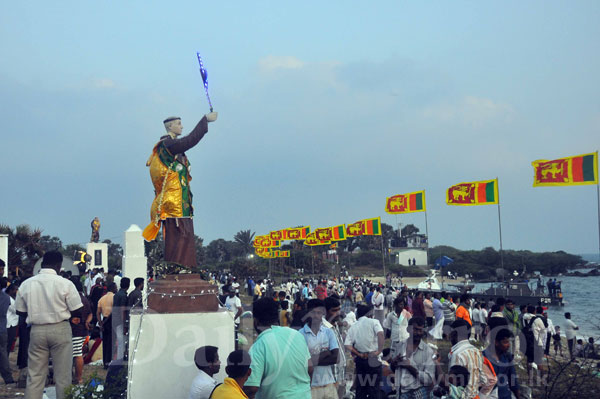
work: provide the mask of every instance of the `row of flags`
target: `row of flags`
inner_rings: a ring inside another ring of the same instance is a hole
[[[284,240],[303,240],[306,246],[327,245],[335,246],[337,242],[342,241],[349,237],[376,235],[381,235],[381,218],[377,218],[365,219],[347,225],[343,224],[322,228],[318,228],[311,232],[310,226],[290,228],[272,231],[268,234],[255,237],[253,244],[257,255],[268,258],[290,257],[289,251],[283,251],[279,249]],[[598,152],[561,158],[553,160],[537,160],[532,163],[534,174],[533,186],[564,186],[590,184],[598,184]],[[491,180],[458,183],[446,189],[446,201],[447,205],[468,206],[498,204],[498,178]],[[385,212],[392,214],[399,214],[426,211],[425,190],[414,192],[394,195],[386,199]]]
[[[554,160],[538,160],[531,163],[534,169],[534,187],[547,186],[564,186],[594,184],[598,184],[598,152],[562,158]],[[459,183],[452,186],[446,190],[446,204],[451,205],[466,206],[498,204],[498,179],[491,180]],[[392,196],[386,199],[385,212],[392,214],[399,214],[426,211],[425,191],[420,191]]]
[[[289,257],[289,251],[278,250],[283,240],[303,240],[305,245],[309,246],[324,245],[331,245],[344,240],[348,237],[368,236],[381,235],[381,217],[369,219],[364,219],[347,225],[343,224],[324,228],[318,228],[310,233],[310,226],[298,227],[271,231],[269,234],[255,237],[253,244],[256,255],[267,258]]]

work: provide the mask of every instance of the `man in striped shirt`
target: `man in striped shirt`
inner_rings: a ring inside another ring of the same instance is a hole
[[[483,356],[480,350],[470,344],[469,339],[471,332],[471,325],[464,319],[457,318],[451,325],[450,340],[453,345],[449,354],[449,368],[455,365],[459,365],[465,367],[469,370],[470,375],[468,384],[465,389],[466,395],[466,399],[471,399],[478,398],[480,387],[486,385],[487,379],[483,371]]]

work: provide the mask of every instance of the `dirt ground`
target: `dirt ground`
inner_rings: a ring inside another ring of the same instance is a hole
[[[0,384],[0,398],[15,398],[24,397],[25,388],[18,388],[17,384],[5,385],[2,380]],[[94,374],[98,375],[98,378],[105,379],[106,375],[106,370],[101,366],[84,365],[83,377],[84,381]],[[20,373],[17,366],[18,340],[14,350],[9,355],[9,362],[13,375],[14,380],[18,381]]]

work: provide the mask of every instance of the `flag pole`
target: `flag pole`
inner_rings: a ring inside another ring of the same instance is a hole
[[[598,245],[599,243],[598,252],[598,260],[600,263],[600,183],[597,183],[597,195],[598,215],[598,241],[599,239]]]
[[[503,253],[502,237],[501,222],[500,204],[499,191],[498,178],[496,178],[496,182],[498,195],[498,201],[497,205],[498,211],[499,234],[500,244],[500,253],[501,267],[504,272]],[[506,273],[503,273],[503,282],[505,278],[504,274]]]
[[[425,209],[425,215],[426,231],[427,241],[426,252],[427,256],[426,263],[428,267],[429,265],[429,242],[428,225],[427,212]]]
[[[381,239],[382,257],[383,271],[384,277],[384,281],[386,281],[386,275],[385,258],[384,245],[383,236],[383,232],[381,231]]]
[[[311,244],[311,254],[312,270],[312,278],[314,278],[315,271],[314,264],[314,260],[313,247]]]

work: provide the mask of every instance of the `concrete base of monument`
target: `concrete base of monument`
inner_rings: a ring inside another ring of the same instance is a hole
[[[205,312],[213,312],[219,310],[218,293],[218,287],[204,280],[197,274],[178,274],[176,275],[169,275],[162,279],[158,279],[150,284],[150,292],[148,296],[148,308],[157,313],[182,313]]]
[[[133,312],[130,317],[129,368],[129,376],[127,398],[135,399],[142,398],[162,398],[187,399],[192,381],[199,374],[194,362],[194,351],[201,346],[210,345],[218,347],[219,358],[223,364],[234,348],[234,319],[228,311],[177,313],[155,313],[149,308],[144,314]],[[220,383],[226,376],[224,363],[215,378]]]

